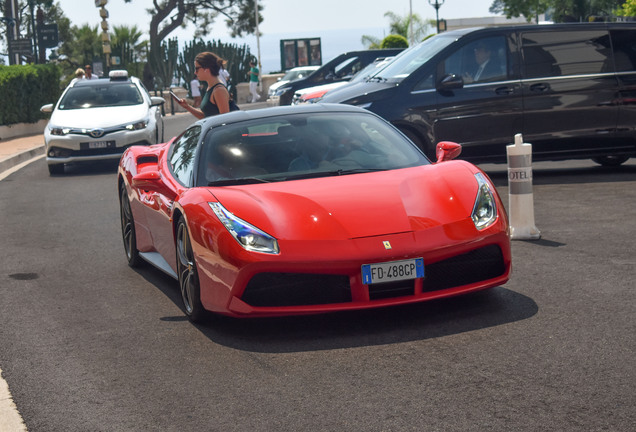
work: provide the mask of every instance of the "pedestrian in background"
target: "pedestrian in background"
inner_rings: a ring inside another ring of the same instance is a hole
[[[200,107],[202,98],[201,97],[201,91],[200,87],[201,85],[195,73],[194,77],[190,83],[191,90],[191,94],[193,98],[193,107],[198,108]]]
[[[94,79],[98,79],[99,77],[93,74],[92,71],[92,66],[90,65],[85,65],[84,70],[85,70],[85,74],[84,79],[92,80]]]
[[[219,79],[226,87],[227,88],[228,86],[230,75],[228,71],[226,70],[227,62],[226,60],[223,60],[223,64],[221,66],[219,73]]]
[[[250,71],[248,71],[249,79],[249,90],[252,97],[251,102],[253,103],[259,100],[260,96],[258,93],[257,88],[259,81],[259,70],[254,61],[250,61],[249,66],[250,64]]]
[[[205,81],[207,84],[207,89],[202,99],[200,108],[192,107],[186,100],[173,96],[179,105],[180,105],[193,115],[199,119],[211,116],[225,113],[239,109],[234,102],[230,100],[229,93],[227,89],[219,79],[219,74],[223,60],[215,54],[211,52],[204,52],[197,55],[194,62],[196,78],[200,81]]]

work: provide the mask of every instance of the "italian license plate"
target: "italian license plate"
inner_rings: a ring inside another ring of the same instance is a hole
[[[423,258],[418,258],[406,260],[362,265],[362,275],[364,284],[370,284],[388,282],[420,278],[424,278],[424,267]]]
[[[87,145],[89,149],[99,149],[115,147],[115,141],[94,141],[92,142],[88,142]]]

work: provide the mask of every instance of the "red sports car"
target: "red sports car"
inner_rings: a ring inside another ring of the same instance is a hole
[[[128,263],[133,267],[147,261],[179,281],[186,314],[193,322],[202,319],[208,311],[237,317],[303,314],[389,306],[457,295],[504,284],[510,276],[511,258],[507,216],[497,192],[486,174],[470,163],[453,159],[462,149],[455,143],[438,144],[438,160],[434,163],[388,122],[361,108],[344,105],[314,104],[231,113],[201,120],[166,144],[129,148],[121,158],[118,173],[122,234]]]

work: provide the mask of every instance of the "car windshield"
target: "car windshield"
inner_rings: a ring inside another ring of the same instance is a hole
[[[317,113],[297,114],[285,116],[275,116],[216,127],[209,131],[204,140],[197,179],[197,186],[221,186],[251,183],[274,182],[398,169],[431,163],[418,149],[392,126],[373,115],[364,113]]]
[[[60,102],[59,107],[60,110],[84,109],[102,107],[138,105],[144,102],[144,101],[137,87],[131,83],[115,83],[105,82],[104,84],[100,84],[85,86],[75,86],[67,91]]]
[[[456,40],[456,37],[447,37],[442,34],[434,36],[419,44],[403,52],[399,55],[387,66],[371,77],[371,79],[378,79],[392,81],[401,81],[429,60],[441,50]]]
[[[291,70],[286,73],[281,80],[284,81],[290,81],[298,79],[307,76],[313,72],[313,70],[309,69],[299,69],[297,70]]]

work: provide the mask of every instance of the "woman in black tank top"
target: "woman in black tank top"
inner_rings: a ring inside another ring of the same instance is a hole
[[[225,113],[230,111],[230,95],[226,88],[220,81],[218,77],[220,69],[223,63],[223,59],[210,52],[204,52],[199,54],[195,58],[195,73],[199,81],[205,81],[207,84],[207,90],[202,99],[200,108],[196,108],[188,104],[184,98],[176,101],[189,112],[199,119],[219,114]]]

